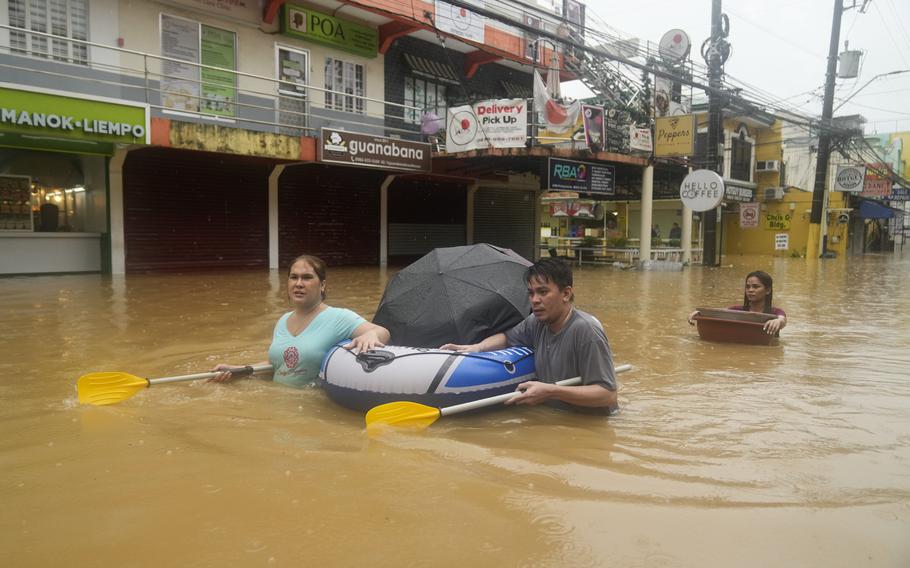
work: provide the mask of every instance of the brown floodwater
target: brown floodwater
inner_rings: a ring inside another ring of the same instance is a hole
[[[73,388],[80,374],[116,370],[155,378],[207,370],[217,362],[250,363],[263,360],[275,321],[286,308],[283,274],[276,271],[127,276],[73,275],[0,279],[0,551],[4,566],[684,566],[910,566],[910,257],[871,256],[823,261],[727,257],[730,267],[669,272],[639,272],[587,266],[576,272],[577,305],[602,319],[619,363],[631,363],[635,369],[620,376],[622,412],[608,419],[537,408],[514,408],[442,419],[423,433],[393,432],[371,440],[364,431],[363,416],[335,405],[316,389],[300,391],[262,380],[242,380],[225,386],[198,382],[156,386],[112,407],[79,406]],[[774,274],[777,302],[791,317],[778,347],[704,343],[684,320],[694,306],[727,306],[740,300],[744,274],[761,268]],[[328,302],[372,316],[391,271],[373,267],[330,269]]]

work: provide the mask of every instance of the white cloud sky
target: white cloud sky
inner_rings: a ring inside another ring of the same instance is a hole
[[[725,0],[722,9],[730,18],[730,34],[728,39],[734,48],[724,70],[730,75],[801,108],[807,114],[820,115],[834,4],[831,0]],[[878,74],[899,70],[910,70],[910,0],[872,0],[863,14],[854,8],[843,13],[840,47],[848,39],[850,48],[865,51],[858,79],[838,80],[835,106]],[[692,58],[701,64],[700,45],[709,36],[711,0],[586,0],[589,26],[600,20],[623,34],[656,43],[665,32],[673,28],[685,29],[692,41]],[[910,131],[910,72],[874,80],[837,111],[835,115],[862,114],[868,119],[867,132]],[[853,0],[843,0],[849,6]]]

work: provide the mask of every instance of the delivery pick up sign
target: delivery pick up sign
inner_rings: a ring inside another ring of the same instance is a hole
[[[680,186],[680,198],[685,205],[696,212],[708,211],[717,207],[723,199],[725,189],[723,180],[716,172],[709,170],[696,170],[687,175]]]

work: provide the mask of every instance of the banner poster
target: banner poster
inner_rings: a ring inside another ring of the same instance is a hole
[[[759,218],[760,204],[756,202],[750,203],[740,203],[740,227],[744,229],[751,229],[759,227]]]
[[[198,23],[180,18],[161,14],[161,45],[162,55],[168,59],[162,60],[162,74],[161,83],[162,105],[166,108],[185,111],[198,112],[200,95],[199,70],[195,63],[199,62],[199,27]]]
[[[893,182],[890,178],[885,175],[880,175],[890,173],[890,168],[887,164],[881,163],[873,163],[867,165],[863,189],[860,195],[866,197],[886,197],[891,194]]]
[[[640,151],[650,153],[653,151],[652,133],[650,128],[641,128],[633,126],[630,126],[630,149],[634,151]]]
[[[626,110],[614,108],[606,108],[605,124],[606,138],[604,147],[606,151],[625,154],[629,154],[631,151],[629,130],[632,125],[632,121],[630,113]]]
[[[604,109],[599,107],[587,105],[583,105],[582,109],[586,145],[594,152],[598,152],[604,150],[605,132]]]
[[[453,153],[493,147],[498,148],[525,148],[527,135],[527,107],[525,99],[499,99],[479,102],[473,105],[466,105],[447,109],[446,134],[446,153]]]
[[[236,67],[235,33],[208,26],[201,25],[201,63],[218,69],[201,68],[202,90],[202,111],[207,113],[231,117],[235,116],[235,106],[237,94],[236,83],[236,77],[233,71]]]
[[[482,44],[485,44],[485,18],[471,10],[456,6],[440,0],[435,1],[435,27],[441,31]],[[484,2],[480,0],[463,0],[465,4],[476,6],[481,9],[485,8]]]

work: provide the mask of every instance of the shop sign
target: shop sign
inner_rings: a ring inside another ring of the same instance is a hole
[[[764,228],[770,230],[790,230],[792,215],[789,213],[766,213],[764,216]]]
[[[656,157],[679,156],[685,156],[694,155],[694,148],[696,128],[694,115],[660,117],[655,119],[655,128],[654,153]]]
[[[319,162],[374,168],[418,172],[431,172],[431,144],[421,143],[372,135],[348,132],[322,127],[322,135],[319,147]]]
[[[285,3],[281,25],[281,32],[286,35],[345,50],[366,57],[376,57],[378,49],[378,30],[342,19],[309,8]]]
[[[789,235],[786,233],[779,233],[775,235],[775,250],[780,250],[785,251],[789,249]]]
[[[262,18],[262,4],[261,0],[170,0],[170,3],[186,6],[193,9],[205,12],[212,15],[246,22],[259,25]]]
[[[759,224],[760,205],[756,202],[751,203],[742,203],[739,205],[740,211],[740,227],[744,229],[758,228]]]
[[[743,203],[747,203],[753,201],[754,197],[754,189],[727,184],[724,191],[725,200]]]
[[[559,190],[567,190],[582,193],[593,193],[605,195],[615,195],[615,167],[601,164],[574,161],[555,158],[548,158],[548,166],[547,187],[542,189]]]
[[[864,182],[866,175],[866,170],[865,166],[859,166],[841,165],[837,167],[834,186],[831,191],[858,193],[863,190]]]
[[[139,104],[110,102],[102,99],[86,99],[60,95],[38,89],[22,90],[0,86],[0,132],[62,139],[112,143],[137,144],[149,144],[148,124],[148,106]]]
[[[653,151],[653,147],[652,134],[650,128],[639,128],[631,125],[630,130],[630,148],[633,150],[648,152],[649,153]]]
[[[441,0],[435,0],[435,19],[433,23],[438,30],[466,39],[474,41],[481,44],[485,44],[485,18],[481,15],[463,7],[450,4]],[[485,6],[484,0],[462,0],[464,4],[469,6],[473,5],[483,10]]]
[[[893,183],[891,179],[876,172],[890,172],[890,166],[882,163],[876,163],[867,165],[863,189],[860,195],[867,197],[886,197],[891,194]]]
[[[522,148],[526,146],[527,128],[527,105],[525,99],[501,99],[483,101],[475,104],[456,107],[447,109],[446,143],[446,153],[452,153],[493,147],[500,148]]]
[[[887,198],[892,201],[910,201],[910,188],[898,186],[894,186],[893,185],[891,195]]]
[[[716,172],[709,170],[697,170],[688,174],[684,179],[680,187],[679,195],[683,203],[695,212],[702,212],[714,209],[720,204],[724,197],[724,181]]]

